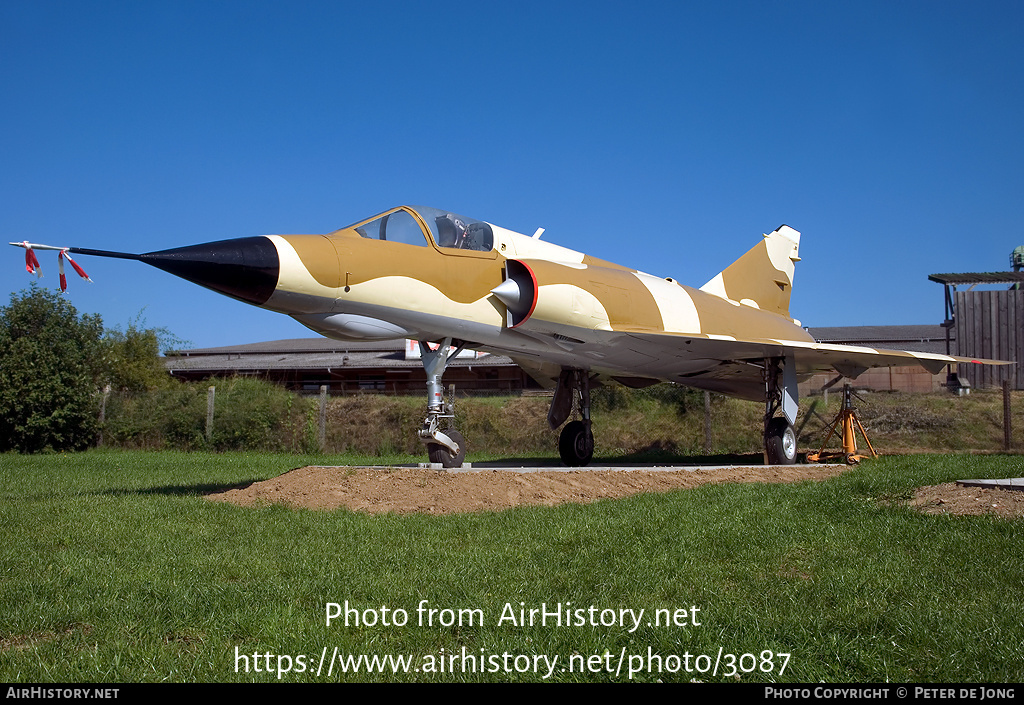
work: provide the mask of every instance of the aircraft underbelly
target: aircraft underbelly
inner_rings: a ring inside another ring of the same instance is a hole
[[[563,368],[581,368],[604,377],[668,381],[754,399],[763,395],[759,371],[752,367],[738,366],[717,358],[695,355],[688,351],[686,339],[646,343],[624,333],[562,328],[569,335],[529,334],[502,326],[481,324],[461,319],[388,307],[349,304],[344,307],[347,313],[387,321],[400,330],[409,331],[408,337],[437,341],[446,337],[468,341],[472,348],[512,357],[530,368],[530,362],[554,371]],[[583,342],[583,337],[590,338],[592,342]],[[320,331],[332,337],[331,331]]]

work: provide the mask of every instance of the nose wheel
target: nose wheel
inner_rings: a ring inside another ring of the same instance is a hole
[[[466,443],[462,434],[455,430],[450,429],[443,432],[458,448],[458,452],[453,452],[448,446],[437,443],[428,443],[427,445],[430,462],[436,464],[440,464],[446,468],[454,468],[461,467],[464,463],[466,447]]]

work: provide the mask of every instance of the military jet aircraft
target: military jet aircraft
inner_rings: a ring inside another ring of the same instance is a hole
[[[565,424],[559,439],[559,455],[568,466],[588,465],[595,449],[590,416],[590,388],[609,379],[635,388],[664,381],[764,403],[763,433],[766,463],[791,465],[797,458],[795,424],[799,381],[816,372],[836,372],[852,379],[870,368],[917,364],[934,373],[951,364],[980,361],[943,355],[816,343],[788,311],[801,233],[783,224],[699,289],[608,262],[541,240],[539,229],[532,237],[436,208],[402,206],[327,234],[254,236],[140,254],[23,243],[30,272],[36,262],[33,249],[59,250],[60,261],[71,253],[138,260],[246,303],[286,314],[322,335],[341,340],[413,339],[419,341],[427,377],[428,411],[419,433],[432,462],[448,467],[462,466],[468,444],[452,424],[453,413],[444,399],[442,376],[449,361],[464,348],[508,355],[540,383],[555,389],[547,420],[553,429]],[[575,406],[580,418],[566,423]]]

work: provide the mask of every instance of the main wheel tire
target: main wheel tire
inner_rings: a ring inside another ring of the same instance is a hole
[[[587,465],[592,459],[594,447],[594,439],[592,433],[587,429],[587,425],[582,421],[577,420],[566,424],[559,437],[559,452],[562,460],[567,466],[576,467]]]
[[[428,455],[431,463],[441,464],[444,468],[454,468],[461,467],[464,461],[466,449],[466,443],[462,434],[455,430],[447,430],[443,432],[459,446],[459,452],[455,455],[446,447],[440,444],[432,443],[428,445]]]
[[[795,432],[793,428],[784,417],[777,417],[770,420],[767,431],[765,442],[769,463],[775,465],[790,465],[796,463],[797,453],[797,442]]]

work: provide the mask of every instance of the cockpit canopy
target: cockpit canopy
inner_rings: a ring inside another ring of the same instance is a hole
[[[430,234],[424,233],[420,224],[406,208],[397,209],[355,227],[356,232],[365,238],[393,241],[422,246],[428,245],[424,237],[430,237],[437,246],[443,248],[487,252],[493,248],[494,241],[493,232],[489,224],[446,211],[428,207],[417,206],[411,207],[427,225]]]

